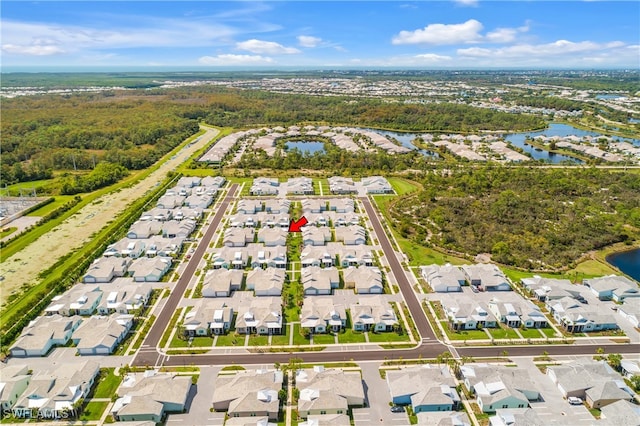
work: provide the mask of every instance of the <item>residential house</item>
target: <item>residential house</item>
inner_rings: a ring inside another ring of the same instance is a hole
[[[264,227],[259,230],[257,236],[257,241],[264,244],[267,247],[281,246],[285,246],[288,232],[287,229],[280,227]]]
[[[420,273],[422,277],[433,290],[435,292],[462,292],[462,287],[466,282],[466,278],[464,272],[459,267],[449,264],[442,266],[438,265],[420,266]]]
[[[199,208],[183,207],[178,207],[173,210],[173,215],[172,219],[180,221],[185,220],[190,220],[198,222],[202,219],[203,213],[203,209]]]
[[[10,355],[16,357],[28,357],[45,356],[53,346],[63,346],[68,343],[74,331],[78,328],[82,321],[82,317],[76,316],[65,317],[58,315],[42,316],[38,317],[29,323],[23,330],[20,336],[10,348]]]
[[[284,199],[270,199],[265,201],[264,205],[266,213],[275,214],[288,214],[290,209],[291,201]]]
[[[259,223],[256,216],[242,213],[238,213],[230,217],[229,222],[229,226],[234,227],[249,227],[253,228],[257,227]]]
[[[247,249],[234,248],[228,247],[222,247],[213,251],[210,258],[214,269],[218,269],[222,268],[229,269],[244,269],[248,263],[248,258]]]
[[[507,408],[505,409],[497,409],[494,416],[490,417],[489,420],[491,426],[516,426],[520,425],[535,426],[560,425],[563,424],[565,419],[561,419],[560,423],[547,416],[543,419],[534,408]]]
[[[156,207],[164,209],[174,209],[183,205],[185,198],[186,200],[186,195],[176,195],[178,194],[170,195],[166,194],[159,198],[156,204]]]
[[[223,303],[211,304],[201,304],[198,308],[193,309],[186,314],[183,320],[183,324],[186,336],[191,337],[199,336],[218,335],[226,334],[231,327],[235,310]]]
[[[465,274],[466,280],[472,285],[483,291],[508,291],[512,289],[505,275],[496,265],[490,264],[476,264],[474,265],[463,265],[461,268]]]
[[[135,259],[145,255],[146,247],[148,239],[137,239],[123,238],[117,242],[108,246],[103,255],[105,257],[127,257]]]
[[[538,301],[545,302],[549,300],[556,300],[565,297],[579,297],[584,290],[584,287],[572,284],[570,280],[566,279],[558,279],[544,278],[537,276],[530,278],[523,278],[521,281],[525,289],[535,297]]]
[[[143,241],[145,245],[145,250],[144,254],[148,257],[153,257],[157,256],[164,257],[176,257],[182,251],[183,244],[186,239],[185,237],[166,238],[159,235],[157,235]]]
[[[116,394],[120,396],[115,402],[111,410],[112,414],[117,421],[149,420],[160,423],[166,413],[181,413],[185,410],[188,397],[192,384],[191,376],[181,376],[170,373],[159,373],[154,370],[148,370],[143,373],[130,373],[124,378]]]
[[[423,412],[417,413],[417,425],[431,426],[435,425],[440,426],[471,426],[472,424],[466,412],[449,412],[444,411],[440,412]]]
[[[355,213],[355,203],[354,199],[350,198],[337,198],[329,200],[329,209],[338,213]]]
[[[165,209],[156,207],[152,209],[143,213],[140,217],[140,221],[151,221],[153,220],[163,222],[161,221],[171,220],[173,217],[173,209]]]
[[[308,226],[302,227],[302,234],[303,244],[306,246],[323,246],[327,242],[331,241],[332,236],[331,231],[328,227],[324,226],[320,227]]]
[[[98,314],[103,315],[109,315],[114,313],[125,314],[133,314],[142,308],[146,306],[152,292],[152,288],[150,284],[144,283],[135,283],[130,279],[121,279],[111,283],[108,287],[104,287],[106,290],[97,307]]]
[[[246,198],[242,198],[244,199],[239,200],[236,207],[236,212],[239,213],[249,215],[253,215],[263,210],[263,202],[260,200]]]
[[[281,268],[269,267],[265,269],[257,268],[251,271],[247,274],[246,285],[247,290],[252,290],[255,292],[255,296],[281,296],[285,278],[285,270]]]
[[[5,366],[0,369],[0,408],[2,409],[3,417],[10,413],[19,397],[27,388],[31,381],[32,376],[29,373],[29,369],[27,365],[23,364],[17,364],[19,365]]]
[[[160,234],[163,226],[164,222],[155,220],[138,220],[131,225],[127,233],[126,237],[130,239],[147,239],[154,235]]]
[[[380,269],[376,267],[366,267],[364,266],[356,267],[351,266],[343,270],[343,277],[345,288],[353,288],[357,294],[382,294],[384,291],[384,285]]]
[[[626,378],[630,379],[634,376],[640,376],[640,360],[628,359],[622,359],[620,363],[621,374]]]
[[[600,414],[600,419],[597,423],[602,426],[640,426],[640,406],[625,400],[620,400],[602,407]]]
[[[251,268],[268,268],[270,267],[282,269],[286,269],[287,261],[286,253],[287,251],[285,246],[279,246],[267,247],[261,243],[253,243],[247,245],[246,251],[251,259],[251,263],[250,264]]]
[[[623,304],[617,307],[617,312],[619,316],[620,316],[629,322],[636,328],[640,328],[640,299],[634,298],[630,298],[625,300]]]
[[[298,412],[301,418],[306,418],[311,415],[346,414],[350,407],[360,407],[364,405],[365,397],[363,384],[360,372],[354,371],[345,371],[338,369],[325,369],[321,366],[317,366],[312,369],[302,369],[297,371],[295,378],[296,387],[301,392],[298,401]]]
[[[184,176],[179,179],[176,185],[177,187],[192,188],[196,187],[201,185],[202,178],[198,177],[190,176]]]
[[[575,333],[608,330],[619,328],[613,313],[604,312],[596,307],[592,307],[569,297],[563,297],[563,298],[546,302],[546,306],[555,319],[563,328],[566,332]]]
[[[136,282],[159,282],[162,278],[169,270],[172,264],[172,258],[168,257],[158,257],[160,256],[152,258],[140,258],[135,260],[129,267],[129,271]]]
[[[241,287],[244,276],[243,270],[222,268],[218,269],[208,270],[204,276],[202,288],[201,292],[203,297],[229,297],[232,291],[239,290]]]
[[[35,371],[27,388],[18,399],[11,411],[13,416],[19,418],[50,419],[67,419],[71,416],[78,401],[87,398],[92,387],[99,373],[99,364],[91,361],[76,361],[72,363],[59,363],[49,366],[48,370],[40,369]]]
[[[287,194],[302,195],[313,195],[314,193],[313,183],[311,178],[303,177],[298,177],[294,178],[291,178],[287,181],[286,186],[287,190]]]
[[[208,176],[201,179],[201,186],[207,188],[207,190],[212,189],[216,191],[223,187],[226,182],[226,178],[222,176]]]
[[[384,177],[380,176],[374,176],[370,177],[366,177],[361,179],[361,184],[362,186],[368,194],[379,194],[394,193],[393,189],[388,181]]]
[[[386,374],[386,380],[391,396],[393,405],[411,405],[414,413],[457,410],[460,405],[460,398],[455,388],[456,383],[447,367],[425,366],[405,368],[399,370],[389,370]]]
[[[582,399],[592,408],[600,408],[619,400],[630,400],[632,392],[621,379],[620,375],[613,370],[604,360],[596,361],[590,358],[580,358],[568,364],[548,367],[546,374],[558,388],[564,397],[576,397]]]
[[[337,332],[343,329],[346,325],[346,311],[344,305],[335,303],[333,299],[329,297],[308,297],[304,299],[301,314],[301,328],[309,330],[311,334],[324,333],[328,331],[333,332]]]
[[[637,283],[624,276],[609,275],[608,276],[583,280],[583,285],[589,288],[593,294],[597,296],[601,300],[612,300],[616,302],[623,302],[626,298],[633,297],[640,297],[640,289]]]
[[[523,326],[527,328],[542,328],[548,325],[546,318],[538,306],[528,300],[514,301],[502,301],[495,297],[489,301],[488,306],[491,311],[499,321],[509,327],[516,328]]]
[[[365,228],[359,225],[348,225],[346,226],[340,226],[335,228],[335,235],[336,241],[342,241],[346,245],[362,245],[366,244],[367,238],[367,234]]]
[[[335,213],[332,217],[333,226],[337,228],[344,226],[353,225],[359,225],[361,221],[361,217],[355,213]]]
[[[485,303],[477,301],[465,295],[461,295],[453,299],[446,299],[441,302],[449,323],[449,328],[454,331],[463,330],[470,330],[486,328],[493,328],[497,327],[497,321],[495,317],[488,309]]]
[[[219,374],[215,381],[212,401],[213,409],[217,411],[228,411],[229,418],[240,417],[266,417],[271,420],[278,420],[279,406],[278,392],[282,389],[283,375],[282,371],[256,370],[245,370],[230,374]]]
[[[190,236],[196,228],[197,224],[195,221],[189,219],[179,220],[172,220],[163,222],[162,229],[162,233],[163,237],[168,238],[172,238],[179,237],[186,238]]]
[[[351,426],[351,421],[349,416],[345,414],[324,414],[322,415],[309,415],[306,420],[298,423],[299,426]]]
[[[517,408],[525,408],[529,406],[529,401],[536,401],[540,400],[540,394],[530,377],[530,372],[524,369],[484,364],[466,364],[460,367],[461,374],[464,384],[470,392],[476,395],[477,403],[483,412],[493,413],[498,409]]]
[[[287,232],[290,224],[290,219],[288,213],[277,213],[277,214],[265,212],[261,212],[256,215],[257,219],[262,227],[273,228],[282,228]]]
[[[277,195],[278,191],[279,183],[277,179],[267,178],[263,177],[259,177],[254,179],[253,183],[250,189],[250,195]]]
[[[214,199],[213,195],[208,195],[204,193],[194,194],[188,196],[184,201],[184,206],[194,209],[205,209],[209,207],[212,203]]]
[[[372,331],[376,332],[393,331],[398,324],[398,320],[394,310],[388,302],[379,297],[361,298],[359,304],[352,304],[350,308],[352,325],[354,331]]]
[[[321,213],[327,210],[327,201],[322,199],[305,199],[301,201],[302,205],[302,209],[303,213],[317,213],[315,214]]]
[[[93,262],[89,267],[87,273],[83,276],[82,281],[85,283],[109,283],[116,277],[123,277],[127,272],[128,267],[131,263],[131,259],[118,257],[100,257]]]
[[[121,314],[113,314],[109,316],[94,316],[84,320],[80,326],[73,334],[71,339],[76,346],[78,355],[108,355],[113,353],[121,342],[125,339],[133,324],[133,315]]]
[[[96,310],[103,296],[102,290],[98,287],[86,286],[82,284],[77,284],[64,293],[53,297],[51,303],[45,310],[45,315],[56,315],[71,316],[75,315],[88,316],[93,314]]]
[[[349,178],[341,177],[338,176],[328,177],[329,189],[332,194],[341,194],[339,195],[353,194],[357,193],[357,189],[354,184],[353,179]]]
[[[321,268],[317,266],[312,266],[308,267],[303,267],[301,271],[301,278],[300,280],[303,286],[305,295],[328,295],[332,293],[332,289],[339,287],[339,273],[336,267],[331,267]]]
[[[232,227],[227,229],[224,234],[223,241],[224,246],[229,247],[242,247],[246,246],[246,244],[254,242],[255,234],[255,230],[252,228],[240,228]]]
[[[261,335],[278,334],[282,333],[283,320],[282,313],[282,302],[280,298],[272,297],[256,297],[250,301],[247,305],[243,305],[238,308],[238,314],[236,320],[236,331],[240,334],[257,334]]]

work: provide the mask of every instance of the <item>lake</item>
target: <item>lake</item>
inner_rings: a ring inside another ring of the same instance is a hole
[[[629,276],[638,281],[640,281],[640,248],[638,248],[633,250],[617,253],[607,256],[606,261],[616,267]]]
[[[385,136],[390,137],[396,140],[403,146],[412,150],[417,151],[426,156],[429,156],[435,158],[439,158],[439,155],[435,152],[418,148],[411,142],[415,139],[423,135],[424,134],[409,133],[381,130],[368,128],[363,130],[372,131]]]
[[[297,141],[293,142],[289,142],[285,143],[286,150],[297,149],[303,153],[307,152],[311,154],[316,152],[320,152],[324,153],[325,149],[324,148],[324,143],[317,141]]]

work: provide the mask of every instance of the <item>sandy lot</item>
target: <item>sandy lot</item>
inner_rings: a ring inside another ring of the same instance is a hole
[[[20,252],[9,258],[0,265],[0,275],[4,276],[4,280],[0,284],[0,305],[4,302],[9,295],[26,283],[32,284],[36,282],[38,274],[48,268],[64,255],[79,248],[90,240],[91,235],[103,228],[109,221],[125,210],[128,205],[166,177],[166,174],[188,159],[193,153],[211,141],[218,133],[217,129],[205,128],[206,133],[200,137],[199,141],[183,149],[176,155],[167,161],[145,179],[130,187],[117,192],[105,195],[87,206],[45,235],[40,238]]]

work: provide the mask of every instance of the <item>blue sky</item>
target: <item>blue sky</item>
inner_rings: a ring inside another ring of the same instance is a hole
[[[632,1],[405,1],[194,1],[95,1],[91,2],[75,1],[10,1],[2,0],[0,37],[2,68],[25,67],[106,67],[121,66],[146,68],[152,66],[206,69],[224,66],[241,67],[416,67],[428,69],[449,68],[640,68],[640,2]]]

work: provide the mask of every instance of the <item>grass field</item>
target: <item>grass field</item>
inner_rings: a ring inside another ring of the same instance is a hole
[[[104,368],[100,370],[100,375],[93,393],[93,398],[111,398],[115,393],[122,380],[122,376],[116,376],[114,373],[114,368]]]
[[[303,336],[300,332],[300,323],[294,324],[293,340],[293,344],[296,345],[307,345],[309,344],[309,340]]]
[[[289,344],[289,333],[282,335],[276,335],[272,336],[272,345],[277,346],[288,346]],[[285,325],[284,329],[288,332],[289,331],[289,327]]]
[[[419,190],[422,187],[417,183],[403,178],[393,177],[389,177],[388,180],[398,195],[402,195]]]
[[[532,339],[543,338],[543,334],[540,333],[539,329],[532,328],[530,329],[520,329],[520,332],[524,338],[528,339]]]
[[[489,328],[485,329],[492,335],[494,339],[518,339],[520,338],[514,330],[510,328],[505,327],[503,328]]]
[[[393,342],[409,342],[410,340],[409,335],[405,333],[399,334],[395,332],[390,332],[378,333],[368,332],[369,342],[378,342],[382,343]]]
[[[326,345],[329,344],[334,344],[335,342],[335,338],[333,334],[331,333],[327,333],[329,334],[314,334],[313,339],[313,343],[316,344]]]
[[[339,343],[343,344],[352,343],[365,343],[366,341],[365,334],[361,332],[356,332],[349,328],[348,328],[343,332],[338,333],[338,339]]]
[[[244,335],[236,335],[234,331],[230,331],[227,335],[222,335],[218,336],[216,343],[216,347],[223,346],[243,346],[245,341]]]
[[[442,325],[450,340],[480,340],[489,339],[486,333],[482,330],[463,330],[456,332],[449,329],[447,324],[443,323]]]
[[[81,414],[78,419],[81,421],[92,421],[99,420],[106,409],[109,403],[108,401],[97,401],[99,402],[90,401],[85,405]]]
[[[0,232],[0,238],[4,238],[10,235],[16,231],[17,231],[18,228],[16,227],[10,227],[6,228],[3,228]]]

